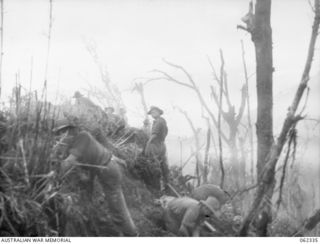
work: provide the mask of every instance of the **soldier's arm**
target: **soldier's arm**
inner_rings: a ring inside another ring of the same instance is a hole
[[[91,140],[91,135],[87,132],[80,132],[76,137],[70,149],[70,155],[75,155],[73,156],[77,159],[80,159],[83,155],[86,150],[87,150]]]
[[[153,125],[150,138],[149,141],[149,143],[153,141],[157,136],[161,135],[162,132],[165,125],[165,122],[161,119],[160,119],[156,121]]]
[[[155,139],[157,135],[155,134],[151,134],[150,139],[149,137],[148,143],[150,143]]]
[[[72,154],[70,154],[67,158],[62,161],[60,167],[60,174],[63,175],[72,168],[74,162],[77,162],[77,158]]]
[[[77,162],[77,157],[75,155],[71,154],[63,161],[66,162],[72,163]]]
[[[197,226],[197,221],[199,216],[199,212],[198,209],[193,208],[189,208],[184,215],[183,219],[182,219],[179,231],[179,234],[183,236],[191,236],[196,228]]]

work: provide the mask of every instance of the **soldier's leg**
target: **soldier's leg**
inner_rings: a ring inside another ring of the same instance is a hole
[[[129,211],[127,207],[125,199],[123,194],[121,185],[122,173],[119,166],[116,162],[112,160],[107,167],[107,169],[104,169],[99,172],[98,175],[99,180],[104,190],[106,198],[108,202],[109,207],[113,222],[118,228],[121,233],[126,236],[133,236],[137,235],[137,230],[135,225],[132,219]]]
[[[179,234],[180,222],[180,221],[175,218],[174,217],[169,209],[165,209],[164,215],[166,230],[173,233],[173,234],[177,235]]]
[[[163,155],[162,155],[159,161],[160,161],[160,165],[162,178],[163,190],[167,193],[171,192],[170,191],[168,184],[169,182],[169,175],[170,173],[167,161],[167,158],[165,154]]]
[[[169,183],[169,169],[166,155],[165,155],[162,157],[161,158],[160,164],[163,177],[163,179],[165,183]]]

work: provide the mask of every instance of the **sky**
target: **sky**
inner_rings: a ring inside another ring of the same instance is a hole
[[[209,86],[214,83],[207,57],[211,59],[216,69],[219,69],[219,49],[223,50],[227,71],[232,102],[238,107],[240,103],[240,90],[244,81],[240,41],[244,41],[248,70],[251,77],[249,83],[253,117],[255,116],[255,66],[254,47],[248,34],[236,28],[248,10],[248,0],[162,0],[53,0],[53,26],[48,68],[48,91],[50,99],[55,99],[57,93],[70,98],[76,90],[83,92],[90,86],[101,87],[102,83],[96,66],[86,48],[89,42],[94,44],[97,49],[101,64],[107,68],[111,80],[120,88],[128,113],[129,123],[135,126],[140,126],[143,119],[143,111],[138,94],[131,91],[135,79],[139,77],[156,77],[150,70],[161,69],[183,81],[187,81],[183,75],[162,62],[162,59],[184,66],[193,77],[210,106],[214,107],[214,103],[210,99]],[[47,38],[49,18],[49,0],[5,0],[4,31],[3,84],[4,93],[7,97],[16,81],[17,73],[20,82],[25,88],[29,87],[32,69],[32,89],[41,89],[44,80],[47,48]],[[275,132],[279,131],[285,114],[301,76],[305,60],[313,16],[307,0],[277,0],[272,3],[273,52],[275,69],[274,78],[274,104]],[[188,124],[182,115],[172,107],[177,106],[187,111],[197,127],[204,127],[205,123],[201,116],[201,107],[194,92],[184,87],[163,80],[147,84],[145,90],[148,105],[155,105],[163,108],[172,135],[184,137],[192,134]],[[311,118],[320,118],[317,106],[320,89],[316,74],[319,74],[319,50],[318,48],[312,72],[312,78],[310,82],[311,91],[307,113]]]

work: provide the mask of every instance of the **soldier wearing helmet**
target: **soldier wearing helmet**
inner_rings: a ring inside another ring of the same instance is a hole
[[[211,198],[206,201],[198,201],[194,199],[187,197],[177,197],[164,196],[160,198],[160,202],[164,210],[164,217],[167,230],[178,236],[199,236],[202,223],[208,218],[210,218],[211,214],[219,210],[220,205],[217,199]]]

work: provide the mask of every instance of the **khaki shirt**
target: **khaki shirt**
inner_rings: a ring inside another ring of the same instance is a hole
[[[204,216],[202,216],[201,211],[201,206],[199,202],[195,200],[188,197],[183,197],[179,198],[175,198],[167,203],[166,211],[169,216],[168,220],[177,222],[175,225],[171,225],[175,223],[169,223],[169,226],[175,226],[174,230],[170,230],[175,232],[175,231],[179,230],[179,235],[182,234],[192,236],[193,231],[199,226],[201,221],[202,221]],[[185,231],[188,233],[181,233],[181,231]]]
[[[109,163],[112,156],[112,153],[107,149],[100,144],[90,133],[83,131],[76,136],[70,146],[69,153],[75,156],[80,163],[99,165],[105,165]]]
[[[166,122],[162,117],[160,117],[153,121],[151,134],[156,136],[152,142],[152,143],[159,144],[157,143],[162,143],[164,142],[167,135],[168,134],[168,130]]]
[[[213,184],[204,184],[194,189],[193,193],[192,194],[192,198],[193,198],[200,201],[201,200],[207,200],[208,197],[213,197],[217,199],[221,205],[225,204],[229,199],[228,195],[223,191],[220,187]]]

